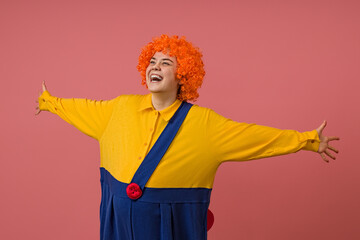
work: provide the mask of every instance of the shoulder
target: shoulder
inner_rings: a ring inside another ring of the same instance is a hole
[[[151,107],[151,96],[149,95],[140,95],[130,94],[128,95],[121,95],[116,98],[117,100],[116,107],[118,110],[116,111],[122,111],[120,112],[129,111],[133,111],[138,110],[143,106],[147,106],[150,104]]]
[[[194,114],[204,116],[211,116],[216,115],[221,116],[212,109],[210,108],[204,107],[198,106],[200,105],[193,104],[192,108],[191,109],[192,114]]]
[[[225,125],[234,124],[238,124],[238,122],[224,116],[218,113],[214,110],[210,108],[204,107],[199,106],[194,104],[190,111],[191,120],[201,121],[201,124],[211,125],[212,126],[216,126],[217,128],[221,128],[225,126]]]
[[[125,95],[121,95],[115,98],[116,99],[121,103],[132,103],[136,104],[136,103],[140,104],[141,102],[146,101],[146,100],[149,96],[148,95],[132,94],[127,94]]]
[[[225,119],[224,117],[214,111],[213,109],[205,107],[197,106],[199,105],[194,104],[190,110],[189,114],[191,118],[195,118],[199,120],[201,119],[207,122],[216,121],[220,119]]]

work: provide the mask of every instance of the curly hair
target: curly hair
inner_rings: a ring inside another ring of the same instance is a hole
[[[201,87],[205,74],[204,65],[202,59],[202,54],[199,48],[195,47],[183,37],[180,38],[176,35],[170,37],[167,35],[162,35],[159,37],[153,38],[152,42],[150,42],[144,47],[142,49],[137,67],[138,71],[141,73],[142,80],[141,84],[146,86],[146,71],[151,59],[156,52],[162,52],[176,57],[178,65],[177,66],[176,76],[180,81],[180,86],[177,98],[182,101],[195,101],[199,96],[197,91],[199,87]]]

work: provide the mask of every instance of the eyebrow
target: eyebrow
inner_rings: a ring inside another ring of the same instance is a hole
[[[167,58],[164,58],[160,60],[167,60],[173,63],[174,63],[171,59]],[[150,58],[156,60],[156,58],[154,57]]]

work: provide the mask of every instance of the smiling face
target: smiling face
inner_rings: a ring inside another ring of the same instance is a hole
[[[161,52],[156,52],[151,59],[149,64],[146,70],[146,83],[148,88],[150,92],[157,94],[162,93],[166,95],[172,96],[176,96],[179,88],[179,81],[176,77],[177,63],[176,58],[168,55]]]

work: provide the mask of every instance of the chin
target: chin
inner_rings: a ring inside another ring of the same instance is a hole
[[[158,93],[162,91],[160,89],[148,88],[148,90],[152,93]]]
[[[158,92],[162,91],[161,86],[154,86],[150,85],[150,87],[148,84],[148,90],[152,92]]]

